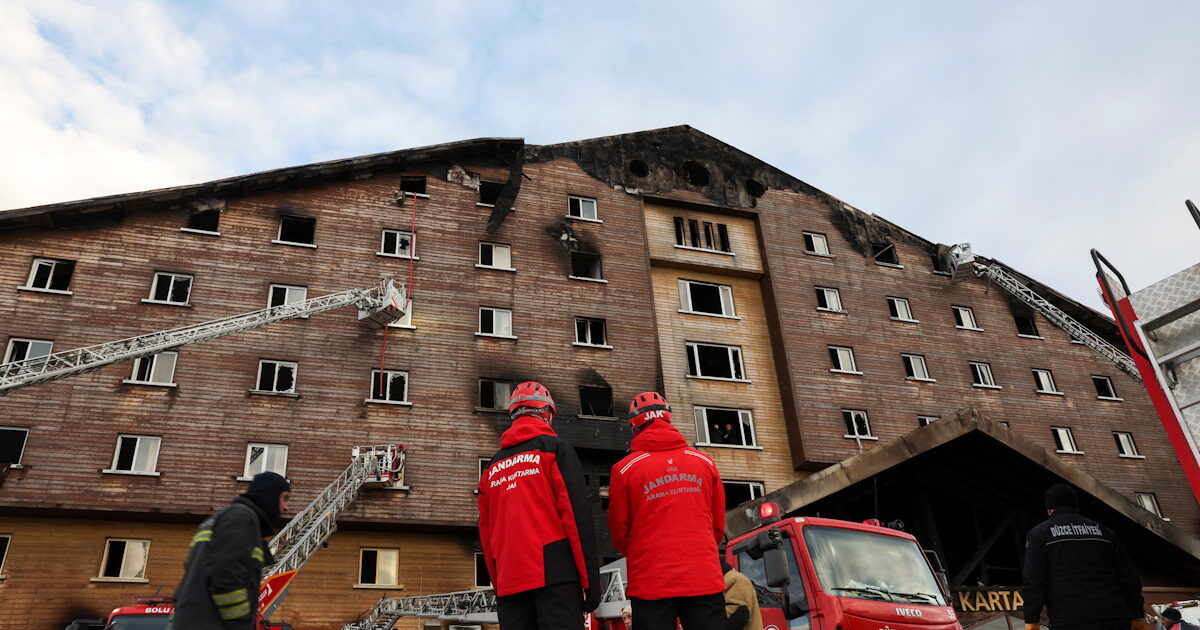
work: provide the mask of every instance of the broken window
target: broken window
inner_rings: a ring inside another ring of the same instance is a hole
[[[577,251],[570,252],[571,262],[571,277],[577,278],[598,279],[603,279],[602,273],[601,254]]]
[[[486,563],[483,553],[477,552],[474,555],[474,588],[479,589],[487,589],[492,587],[492,585]]]
[[[649,175],[649,168],[646,162],[636,159],[629,162],[628,166],[630,173],[637,177],[645,177]]]
[[[119,472],[149,474],[155,472],[161,440],[161,437],[129,435],[119,435],[116,448],[110,468],[103,472]]]
[[[10,338],[5,357],[4,363],[10,363],[45,357],[51,354],[53,346],[53,341],[18,338]],[[40,367],[43,362],[38,362]],[[37,369],[31,365],[31,369]]]
[[[1116,394],[1110,377],[1093,375],[1091,378],[1097,393],[1098,398],[1108,400],[1122,400]]]
[[[901,356],[905,371],[906,378],[914,380],[925,381],[931,381],[926,362],[925,357],[921,355],[909,354],[902,354]]]
[[[752,447],[756,445],[752,415],[751,410],[721,408],[697,406],[694,411],[697,425],[697,435],[702,443],[716,445]]]
[[[688,375],[692,377],[737,380],[744,380],[741,347],[695,343],[687,343]]]
[[[674,217],[675,240],[677,246],[712,251],[731,252],[731,246],[728,228],[726,224],[718,223],[696,219],[685,219],[681,217]]]
[[[313,245],[315,241],[315,219],[310,217],[292,216],[281,216],[280,227],[277,243],[292,244]]]
[[[1136,492],[1135,497],[1139,505],[1156,516],[1165,520],[1161,512],[1155,493]]]
[[[700,223],[697,219],[689,219],[689,225],[690,247],[701,248]]]
[[[144,580],[150,540],[130,539],[107,539],[100,570],[99,578],[114,580]]]
[[[681,217],[674,217],[675,240],[677,246],[687,246],[688,242],[684,224],[684,219]]]
[[[133,362],[133,370],[128,382],[138,384],[173,385],[173,374],[177,360],[177,353],[168,351],[159,353],[149,356],[136,358]]]
[[[877,264],[892,265],[899,266],[900,262],[898,256],[894,243],[885,243],[883,244],[872,244],[872,256]]]
[[[1034,337],[1041,338],[1037,328],[1035,320],[1032,314],[1014,314],[1014,319],[1019,335],[1029,337]]]
[[[145,301],[155,303],[178,305],[188,305],[193,278],[191,275],[162,272],[157,272],[154,277],[149,298]]]
[[[726,511],[731,510],[742,504],[753,500],[762,497],[764,493],[764,488],[762,482],[723,480],[722,483],[724,489],[725,499],[725,507]]]
[[[805,231],[802,232],[804,244],[804,253],[825,256],[830,256],[826,235],[818,233]]]
[[[510,399],[513,385],[512,381],[488,379],[479,379],[479,389],[478,408],[492,410],[506,410]]]
[[[400,188],[403,193],[418,195],[427,195],[426,180],[426,176],[401,176]]]
[[[4,564],[11,539],[11,535],[0,535],[0,576],[3,576]]]
[[[412,257],[415,250],[415,235],[409,230],[384,229],[382,232],[382,238],[381,249],[378,253],[382,255],[406,258]]]
[[[679,280],[681,311],[691,313],[714,315],[728,317],[735,317],[731,286],[684,280]]]
[[[489,307],[480,307],[479,312],[479,329],[476,335],[504,337],[512,337],[512,310]]]
[[[717,225],[718,239],[718,250],[725,252],[731,252],[731,247],[728,230],[726,224],[718,223]]]
[[[606,336],[606,320],[602,319],[577,317],[575,321],[576,326],[576,344],[608,347]]]
[[[359,585],[366,586],[399,586],[398,577],[399,549],[360,549],[360,568]]]
[[[579,390],[580,400],[580,415],[587,416],[610,418],[615,416],[613,408],[613,396],[611,387],[605,386],[580,386]]]
[[[867,412],[863,410],[858,410],[842,409],[842,415],[846,430],[845,438],[873,438],[871,431]]]
[[[597,204],[595,199],[576,196],[569,196],[568,201],[568,216],[582,219],[598,221],[597,208]]]
[[[28,435],[28,429],[16,427],[0,427],[0,468],[12,465],[20,465]]]
[[[416,327],[412,323],[413,319],[414,301],[410,299],[407,303],[404,314],[403,316],[389,323],[387,327],[394,328],[404,328],[411,329]]]
[[[837,346],[828,346],[828,351],[832,366],[830,372],[841,372],[859,374],[857,370],[852,348]]]
[[[710,182],[710,174],[707,168],[700,164],[694,161],[686,161],[683,165],[683,169],[686,180],[691,185],[700,187],[707,186]]]
[[[256,391],[260,392],[279,393],[294,393],[296,374],[298,364],[294,362],[267,360],[260,360]]]
[[[1117,445],[1119,456],[1126,458],[1136,458],[1140,459],[1145,457],[1139,454],[1131,432],[1112,432]]]
[[[816,287],[817,305],[817,310],[837,312],[844,312],[841,303],[839,290],[835,288],[821,287]]]
[[[216,234],[219,229],[219,222],[221,214],[221,210],[217,209],[210,209],[192,213],[188,216],[186,228],[191,230]]]
[[[512,270],[511,253],[511,246],[508,244],[488,242],[480,242],[479,249],[479,257],[477,266],[487,268],[508,270]]]
[[[916,321],[913,317],[909,301],[904,298],[892,297],[888,297],[887,300],[890,316],[893,319],[901,321],[907,321],[911,322]]]
[[[1056,389],[1051,371],[1044,369],[1032,369],[1037,393],[1051,393],[1055,394],[1060,393]]]
[[[924,415],[920,415],[918,418],[918,423],[920,427],[926,426],[933,423],[941,418],[938,416]]]
[[[1064,427],[1051,427],[1053,436],[1056,444],[1056,452],[1062,453],[1081,454],[1082,452],[1078,450],[1071,429]]]
[[[382,370],[374,369],[371,374],[371,395],[369,400],[373,402],[407,402],[408,380],[408,373],[402,371]]]
[[[272,472],[286,477],[288,445],[274,444],[250,443],[247,448],[246,458],[242,480],[250,480],[256,475],[263,472]]]
[[[46,291],[68,292],[76,261],[44,258],[35,258],[24,288]]]
[[[974,316],[973,311],[970,307],[952,306],[953,311],[956,323],[956,328],[971,330],[983,330],[978,327]]]
[[[999,388],[996,384],[995,380],[993,376],[990,364],[981,362],[969,362],[972,375],[972,382],[975,387],[992,388]]]
[[[504,184],[499,182],[481,181],[479,191],[479,199],[478,203],[487,206],[495,206]]]

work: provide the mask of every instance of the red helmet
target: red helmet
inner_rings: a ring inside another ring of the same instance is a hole
[[[514,389],[508,405],[508,410],[511,417],[516,418],[515,412],[519,409],[526,408],[532,410],[518,415],[526,415],[530,413],[537,413],[548,407],[552,415],[556,413],[554,402],[548,389],[540,383],[530,381],[518,384]]]
[[[634,397],[630,404],[629,421],[636,432],[653,420],[662,419],[671,423],[671,416],[670,405],[664,397],[657,392],[645,392]]]

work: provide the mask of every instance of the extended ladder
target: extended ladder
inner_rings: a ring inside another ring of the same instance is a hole
[[[1132,358],[1127,354],[1039,295],[1005,270],[1001,265],[994,263],[987,265],[977,262],[971,252],[969,243],[952,246],[950,254],[951,262],[956,278],[965,268],[977,276],[986,278],[1018,299],[1037,310],[1051,322],[1065,331],[1074,339],[1082,343],[1113,363],[1125,373],[1140,381],[1141,376]]]
[[[406,452],[403,445],[383,445],[377,446],[353,447],[352,462],[339,476],[324,489],[279,532],[269,541],[274,564],[263,568],[263,575],[268,576],[260,593],[260,609],[265,619],[282,600],[280,596],[290,578],[281,581],[273,580],[277,575],[300,569],[336,530],[338,517],[356,498],[365,484],[376,484],[391,487],[403,487]]]
[[[342,630],[390,630],[402,617],[411,616],[430,618],[464,624],[498,624],[496,612],[496,596],[491,588],[476,590],[382,599],[357,622],[344,625]],[[625,582],[623,576],[624,560],[600,568],[601,580],[606,582],[600,605],[595,612],[596,617],[602,619],[616,619],[621,617],[621,608],[629,603],[625,593]]]
[[[408,308],[406,286],[397,286],[393,280],[385,279],[369,289],[355,289],[313,298],[302,302],[287,304],[174,329],[12,362],[0,365],[0,395],[17,388],[56,380],[93,371],[116,362],[147,356],[188,344],[212,339],[266,325],[278,321],[310,315],[350,305],[357,305],[360,319],[378,329],[402,317]]]

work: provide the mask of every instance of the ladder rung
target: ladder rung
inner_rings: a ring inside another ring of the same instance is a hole
[[[1149,333],[1199,310],[1200,310],[1200,298],[1186,303],[1159,316],[1151,319],[1142,323],[1142,327],[1145,332]]]
[[[1171,366],[1177,365],[1188,361],[1200,356],[1200,342],[1195,342],[1175,351],[1169,353],[1157,359],[1160,365]]]

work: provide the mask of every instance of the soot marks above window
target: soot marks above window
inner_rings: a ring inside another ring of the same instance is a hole
[[[400,190],[404,193],[419,194],[423,195],[427,193],[426,176],[401,176]]]
[[[493,206],[496,204],[503,186],[502,182],[480,181],[479,192],[479,203],[486,205]]]

